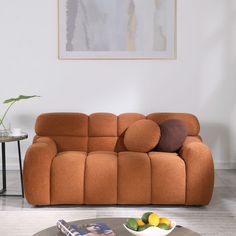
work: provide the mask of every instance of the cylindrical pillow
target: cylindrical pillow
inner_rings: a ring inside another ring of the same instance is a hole
[[[157,145],[160,138],[160,129],[158,124],[153,121],[144,119],[135,122],[126,130],[124,138],[124,143],[126,147],[129,151],[140,152],[147,152],[151,150]]]
[[[174,119],[170,119],[160,123],[161,137],[158,144],[155,149],[156,151],[171,152],[176,152],[182,145],[184,141],[187,136],[187,129],[185,124],[183,121]]]

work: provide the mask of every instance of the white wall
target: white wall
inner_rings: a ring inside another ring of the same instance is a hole
[[[236,166],[236,103],[236,0],[178,0],[177,9],[177,60],[165,60],[95,61],[61,61],[57,59],[57,1],[40,0],[1,0],[0,17],[0,100],[21,94],[37,94],[43,97],[17,103],[9,115],[13,127],[21,127],[30,133],[30,139],[22,141],[23,153],[32,140],[34,121],[37,115],[43,112],[54,111],[78,111],[86,113],[101,111],[112,112],[116,114],[133,111],[147,114],[148,112],[163,111],[190,112],[198,116],[202,125],[201,133],[205,141],[212,148],[216,167],[227,168]],[[8,168],[17,167],[16,144],[7,144],[8,158]]]

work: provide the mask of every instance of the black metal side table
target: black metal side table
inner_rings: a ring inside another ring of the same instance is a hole
[[[20,140],[23,140],[28,138],[28,134],[26,133],[22,133],[21,135],[17,136],[7,135],[9,136],[0,136],[0,140],[2,151],[2,188],[0,191],[0,196],[22,196],[24,199],[24,190],[23,181],[22,166],[21,155]],[[6,184],[6,154],[5,143],[7,143],[8,142],[17,142],[18,152],[19,160],[20,174],[21,182],[21,186],[22,194],[20,195],[6,194],[7,189]]]

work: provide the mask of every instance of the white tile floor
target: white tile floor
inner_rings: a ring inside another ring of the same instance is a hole
[[[79,219],[103,217],[139,217],[143,212],[151,210],[175,220],[180,224],[190,228],[204,235],[212,235],[216,236],[220,235],[229,236],[236,236],[236,170],[217,170],[215,174],[215,187],[213,197],[211,202],[208,206],[202,207],[173,207],[151,206],[74,206],[40,207],[33,207],[27,203],[24,199],[17,197],[0,197],[0,235],[9,236],[16,235],[29,236],[47,227],[54,225],[58,218],[63,218],[69,221]],[[9,171],[7,174],[8,188],[11,193],[17,190],[20,194],[20,185],[18,172],[14,171]]]

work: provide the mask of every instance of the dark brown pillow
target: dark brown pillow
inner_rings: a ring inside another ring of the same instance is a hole
[[[124,143],[126,147],[129,151],[140,152],[147,152],[151,150],[157,145],[160,138],[160,129],[158,124],[153,121],[144,119],[135,122],[126,130],[124,138]]]
[[[160,123],[161,137],[158,144],[155,149],[156,151],[171,152],[176,152],[182,145],[184,141],[187,136],[187,129],[184,122],[180,120],[172,119]]]

